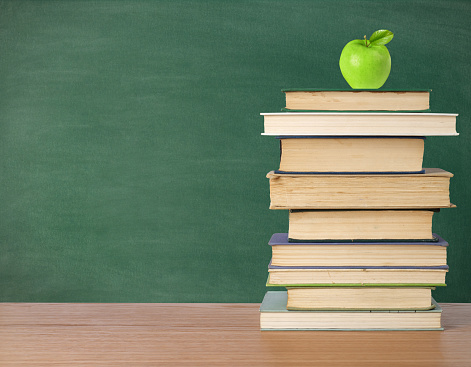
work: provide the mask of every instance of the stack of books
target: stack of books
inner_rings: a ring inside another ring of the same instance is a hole
[[[270,188],[270,209],[289,209],[289,233],[275,233],[269,241],[272,251],[267,286],[286,287],[287,291],[267,291],[260,309],[260,327],[265,330],[441,330],[441,309],[430,294],[435,287],[445,286],[445,276],[448,271],[446,254],[448,243],[432,231],[432,217],[442,209],[455,206],[450,202],[449,188],[451,173],[437,168],[422,168],[425,136],[456,136],[456,114],[430,113],[430,91],[367,91],[285,90],[287,107],[280,113],[264,113],[264,135],[276,136],[280,143],[281,154],[279,169],[268,173]]]

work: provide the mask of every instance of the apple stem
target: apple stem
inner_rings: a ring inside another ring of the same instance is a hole
[[[366,39],[366,35],[364,35],[365,43],[366,47],[369,47],[367,37]]]

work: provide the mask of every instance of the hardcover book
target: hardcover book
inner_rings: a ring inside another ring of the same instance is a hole
[[[449,190],[450,179],[453,175],[445,170],[429,168],[422,174],[285,174],[278,174],[273,171],[266,174],[270,184],[270,209],[427,209],[444,208],[454,206],[450,203]]]
[[[295,287],[306,286],[312,287],[317,286],[321,287],[352,286],[424,286],[433,287],[446,285],[445,278],[449,268],[448,265],[434,266],[321,266],[278,266],[274,265],[270,262],[268,269],[269,274],[266,286],[282,286],[287,287],[291,286]]]
[[[430,108],[430,90],[414,90],[410,91],[388,90],[333,90],[311,89],[283,89],[286,101],[286,110],[329,110],[364,111],[368,110],[373,111],[428,111]]]
[[[433,309],[421,311],[362,311],[358,310],[316,311],[287,311],[287,293],[283,291],[268,291],[266,294],[260,307],[260,326],[261,330],[444,330],[441,326],[441,316],[442,308],[432,299]]]
[[[340,240],[350,241],[373,240],[432,240],[432,217],[437,210],[360,210],[305,210],[291,209],[289,213],[289,240],[294,242],[299,241],[311,241]]]
[[[401,137],[311,137],[277,137],[280,141],[280,167],[277,173],[286,172],[298,173],[339,172],[386,172],[419,173],[423,172],[422,167],[424,148],[424,138],[412,137],[407,138]]]
[[[337,112],[283,112],[279,113],[262,113],[264,120],[264,135],[285,136],[289,135],[326,136],[441,136],[450,136],[459,135],[456,131],[456,120],[457,114],[435,113],[415,113]]]
[[[431,302],[431,287],[372,287],[287,287],[287,309],[290,310],[428,310],[434,307]]]
[[[434,233],[435,241],[425,242],[388,242],[384,241],[374,242],[288,242],[288,233],[274,233],[268,243],[272,249],[272,257],[271,264],[278,266],[412,266],[416,267],[425,266],[439,266],[446,265],[446,255],[448,243]]]

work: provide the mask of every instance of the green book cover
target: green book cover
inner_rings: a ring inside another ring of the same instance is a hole
[[[307,283],[301,284],[282,284],[284,285],[270,283],[270,275],[269,273],[266,283],[266,287],[281,288],[292,288],[296,287],[301,288],[326,287],[433,287],[431,288],[439,287],[443,287],[447,285],[444,283],[395,283],[333,283],[335,284],[329,283],[311,284]]]
[[[316,92],[329,91],[337,92],[337,91],[341,92],[345,91],[350,92],[379,92],[377,93],[386,92],[427,92],[431,93],[432,89],[399,89],[355,89],[347,88],[343,89],[329,88],[282,88],[281,91],[285,93],[288,92]]]

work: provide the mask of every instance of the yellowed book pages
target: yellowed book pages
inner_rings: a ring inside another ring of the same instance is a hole
[[[286,135],[341,136],[448,136],[459,135],[456,131],[456,120],[457,114],[429,113],[404,113],[344,112],[285,112],[283,113],[262,113],[264,120],[264,135],[282,136]]]
[[[334,329],[345,330],[435,330],[441,330],[441,313],[437,313],[425,314],[431,310],[420,313],[413,311],[397,311],[397,313],[382,311],[373,312],[363,311],[343,311],[344,313],[336,311],[319,311],[315,312],[297,311],[292,311],[288,314],[284,312],[262,312],[260,315],[260,328],[263,330],[294,330],[298,329],[303,330],[330,330]],[[327,316],[324,312],[336,312]]]
[[[439,266],[446,265],[446,246],[416,244],[418,245],[411,244],[403,245],[399,242],[393,245],[389,244],[382,245],[380,244],[337,244],[333,245],[325,244],[306,244],[272,245],[272,265],[279,266]]]
[[[424,149],[424,139],[420,138],[368,138],[280,138],[281,148],[280,171],[297,172],[418,172],[422,170],[422,165]]]
[[[339,310],[343,309],[370,310],[424,310],[432,308],[431,301],[431,287],[312,287],[288,287],[287,290],[288,297],[287,306],[287,310]]]
[[[268,285],[297,285],[301,284],[310,285],[329,285],[344,284],[357,285],[380,284],[410,284],[445,285],[445,279],[448,269],[372,269],[364,268],[342,269],[329,268],[325,269],[313,269],[279,268],[275,269],[271,268],[269,271]]]
[[[450,178],[454,175],[441,169],[425,169],[425,173],[421,174],[302,174],[277,174],[272,171],[266,175],[270,183],[270,209],[405,209],[442,208],[451,207],[449,192]]]
[[[295,240],[411,240],[421,240],[432,239],[432,218],[435,211],[429,210],[291,210],[289,214],[289,238]]]
[[[406,110],[410,111],[415,110],[427,110],[430,108],[429,101],[429,91],[340,91],[336,90],[330,91],[289,90],[285,91],[286,103],[286,108],[294,110],[345,110],[349,111],[362,110],[370,110],[377,111],[381,110],[394,111]]]
[[[269,291],[266,294],[260,307],[260,328],[263,330],[330,330],[334,329],[341,330],[442,330],[441,325],[441,314],[442,310],[438,304],[432,298],[431,302],[435,307],[429,310],[416,310],[371,311],[353,310],[330,310],[308,311],[293,311],[287,310],[287,296],[286,292],[276,291]]]

